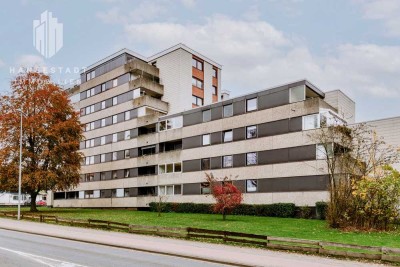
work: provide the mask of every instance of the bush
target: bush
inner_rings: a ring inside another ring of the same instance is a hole
[[[246,204],[242,204],[237,206],[232,212],[232,214],[237,215],[258,216],[291,218],[295,217],[296,206],[292,203],[276,203],[274,204],[252,205]],[[163,203],[162,212],[190,213],[198,213],[209,214],[213,213],[212,208],[212,204],[181,203]],[[150,211],[157,212],[157,202],[150,202],[149,207]]]
[[[301,206],[300,208],[299,206],[299,210],[298,214],[299,218],[307,219],[311,219],[313,216],[313,209],[311,207],[307,206]]]
[[[326,215],[328,204],[327,202],[319,201],[320,202],[316,202],[316,218],[321,220],[325,220],[326,219]]]

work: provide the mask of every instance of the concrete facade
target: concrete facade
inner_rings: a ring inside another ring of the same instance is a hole
[[[81,183],[75,188],[49,196],[48,204],[58,207],[129,207],[144,208],[161,195],[165,195],[165,201],[178,202],[210,203],[213,199],[208,195],[209,189],[205,181],[205,173],[212,173],[217,177],[228,177],[244,194],[244,202],[251,204],[290,202],[299,205],[314,206],[316,201],[327,201],[328,172],[324,160],[318,159],[316,143],[309,136],[320,128],[322,119],[331,116],[354,122],[355,103],[339,90],[325,93],[306,80],[294,82],[242,96],[221,101],[221,65],[181,44],[148,58],[127,50],[123,50],[89,67],[81,76],[82,84],[70,91],[76,109],[80,111],[85,130],[85,139],[79,144],[84,157],[81,170]],[[400,122],[395,119],[380,128],[396,126]],[[194,96],[202,98],[201,102],[193,102]],[[388,134],[396,129],[388,128]]]

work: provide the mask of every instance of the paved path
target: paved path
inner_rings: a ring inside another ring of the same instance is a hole
[[[61,238],[72,240],[104,245],[140,251],[160,253],[166,255],[171,255],[220,263],[243,266],[305,266],[309,267],[320,266],[339,266],[343,267],[352,266],[385,266],[380,264],[363,263],[352,261],[324,258],[323,257],[259,249],[245,248],[223,245],[181,240],[170,239],[157,237],[105,231],[100,230],[63,226],[24,221],[19,221],[8,219],[0,219],[0,228],[5,229]],[[183,264],[178,266],[195,266]],[[0,247],[4,247],[2,241]]]

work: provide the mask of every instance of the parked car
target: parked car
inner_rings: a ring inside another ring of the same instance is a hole
[[[46,205],[46,201],[42,200],[38,201],[35,203],[40,206],[45,206]]]

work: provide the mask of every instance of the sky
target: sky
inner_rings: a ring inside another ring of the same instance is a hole
[[[2,2],[0,10],[0,93],[4,94],[10,91],[10,82],[21,67],[41,66],[53,69],[52,78],[62,85],[80,77],[77,71],[123,48],[127,48],[147,57],[178,43],[183,43],[222,65],[222,89],[231,91],[231,97],[245,94],[302,79],[307,79],[323,91],[340,89],[356,102],[356,122],[400,116],[400,1],[396,0],[253,0],[152,0],[87,0],[43,1],[14,0]],[[63,46],[53,57],[45,58],[33,46],[33,20],[40,20],[40,14],[47,10],[63,24]]]

